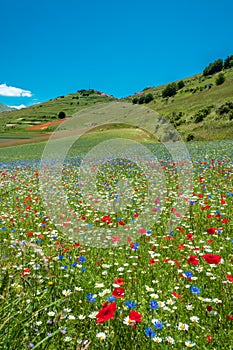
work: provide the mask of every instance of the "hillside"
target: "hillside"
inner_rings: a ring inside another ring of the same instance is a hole
[[[216,85],[216,79],[220,73],[217,73],[206,77],[200,74],[182,80],[185,86],[181,87],[174,96],[168,97],[163,97],[163,92],[168,84],[162,86],[146,88],[141,92],[133,96],[128,97],[127,100],[135,103],[135,97],[140,104],[140,98],[152,93],[153,100],[146,105],[170,120],[179,132],[186,139],[206,140],[227,139],[232,139],[233,131],[233,67],[224,71],[225,81],[220,85]]]
[[[164,96],[164,91],[170,84],[154,87],[148,87],[133,96],[129,96],[120,100],[130,103],[142,103],[170,120],[182,136],[184,140],[205,140],[232,139],[233,131],[233,67],[221,71],[223,72],[225,81],[218,85],[215,83],[220,74],[217,73],[207,76],[200,74],[174,82],[179,87],[173,96]],[[0,113],[0,137],[5,137],[5,135],[20,135],[20,137],[30,137],[37,136],[38,130],[33,130],[32,126],[48,123],[46,127],[42,131],[47,133],[52,132],[55,128],[50,122],[58,120],[58,116],[60,112],[64,112],[66,117],[71,117],[74,113],[100,103],[104,103],[116,100],[114,97],[94,90],[78,90],[80,91],[63,96],[20,110]],[[150,99],[144,99],[149,95]]]
[[[11,111],[14,109],[12,108],[7,106],[1,103],[0,104],[0,113],[6,111]]]
[[[71,117],[72,115],[80,110],[87,108],[99,103],[105,103],[116,99],[109,95],[99,92],[95,90],[79,90],[78,92],[66,95],[67,96],[59,96],[46,102],[38,104],[25,108],[21,110],[16,110],[8,112],[2,112],[0,115],[0,133],[27,133],[28,128],[34,125],[42,124],[58,120],[58,116],[60,112],[64,112],[66,117]],[[50,131],[55,128],[46,128],[46,132]]]

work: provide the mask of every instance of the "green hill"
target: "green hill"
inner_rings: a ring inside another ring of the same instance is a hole
[[[120,100],[130,103],[136,103],[143,104],[159,113],[170,120],[182,136],[184,140],[205,140],[232,139],[233,131],[233,66],[211,75],[198,74],[189,78],[185,78],[179,81],[155,87],[148,87],[133,96],[129,96]],[[108,95],[95,90],[81,90],[64,96],[60,96],[43,103],[37,104],[27,108],[6,112],[2,112],[0,116],[0,136],[4,137],[4,135],[29,134],[28,127],[53,121],[58,119],[59,112],[64,112],[66,117],[70,117],[78,111],[92,106],[96,104],[104,103],[116,100],[113,96]],[[42,132],[50,132],[54,130],[56,126],[49,126]],[[170,93],[169,88],[176,86],[175,93]],[[29,132],[31,136],[39,132],[33,130]],[[220,74],[224,77],[221,82]]]
[[[170,120],[179,132],[184,138],[200,140],[232,139],[233,131],[233,67],[223,72],[225,80],[221,85],[216,85],[216,80],[220,73],[217,73],[210,76],[204,76],[200,74],[182,80],[184,86],[176,91],[175,96],[163,97],[163,93],[169,84],[161,86],[145,88],[141,93],[128,97],[128,100],[134,103],[141,103],[144,97],[151,93],[153,100],[146,105]],[[176,81],[176,86],[181,81]]]

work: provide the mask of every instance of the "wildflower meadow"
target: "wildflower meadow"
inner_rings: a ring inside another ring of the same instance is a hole
[[[140,350],[155,349],[232,349],[233,295],[232,247],[233,185],[233,141],[214,142],[189,142],[187,147],[192,160],[192,183],[190,182],[190,195],[181,197],[184,209],[181,216],[175,195],[179,190],[175,161],[155,144],[150,144],[150,152],[156,155],[162,177],[158,175],[152,196],[148,189],[148,179],[142,167],[131,159],[104,159],[99,167],[92,166],[91,174],[95,180],[94,190],[100,197],[94,198],[84,187],[79,178],[80,170],[80,155],[73,155],[64,162],[60,186],[65,194],[66,205],[72,209],[72,215],[67,212],[61,212],[57,222],[53,221],[53,212],[57,210],[44,201],[40,188],[40,156],[27,160],[22,153],[18,159],[14,159],[14,151],[7,160],[7,148],[0,169],[0,302],[0,346],[1,350],[51,349],[103,349]],[[176,219],[170,231],[167,224],[173,215]],[[127,234],[127,228],[133,224],[132,234]],[[111,233],[114,229],[124,233],[119,235]],[[123,206],[118,202],[125,193]],[[78,214],[80,219],[74,218],[73,212]],[[77,230],[72,229],[75,220]],[[95,244],[95,240],[103,244]],[[108,240],[108,246],[103,245]]]

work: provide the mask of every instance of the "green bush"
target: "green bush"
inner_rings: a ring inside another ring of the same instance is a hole
[[[218,108],[217,113],[221,116],[225,114],[229,114],[229,113],[233,112],[233,102],[229,101],[226,102]]]
[[[146,104],[150,102],[154,99],[153,95],[150,93],[149,93],[145,95],[144,101]]]
[[[182,81],[184,80],[182,80],[177,83],[177,87],[178,89],[182,89],[185,85],[186,84]]]
[[[60,119],[64,119],[66,116],[65,112],[61,111],[60,111],[58,115],[59,120]]]
[[[220,85],[224,83],[225,79],[225,77],[223,73],[219,73],[219,74],[216,79],[215,81],[216,85]]]
[[[219,59],[211,63],[204,69],[203,74],[205,76],[211,75],[215,73],[220,72],[223,68],[223,60],[221,59]]]
[[[162,92],[162,97],[164,98],[174,96],[177,92],[177,85],[174,81],[173,83],[168,84],[164,89]]]
[[[233,67],[233,55],[229,56],[225,59],[224,64],[224,69],[227,69]]]
[[[204,120],[205,117],[210,113],[213,106],[208,106],[204,108],[199,110],[195,115],[194,118],[194,122],[197,123],[198,123]]]
[[[190,134],[187,135],[186,140],[188,142],[189,142],[193,140],[194,140],[194,135],[190,133]]]

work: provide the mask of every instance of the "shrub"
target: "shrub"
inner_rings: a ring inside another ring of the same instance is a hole
[[[139,100],[138,101],[139,104],[143,104],[145,101],[145,96],[140,96]]]
[[[61,111],[60,111],[58,115],[59,120],[60,119],[64,119],[66,116],[65,112]]]
[[[187,135],[186,140],[188,142],[194,140],[194,135],[190,133],[190,134]]]
[[[215,73],[220,72],[223,68],[223,60],[221,59],[219,59],[211,63],[204,69],[203,74],[205,76],[211,75]]]
[[[217,113],[221,116],[225,114],[227,114],[231,112],[233,112],[233,102],[229,101],[226,102],[218,108]]]
[[[216,79],[215,81],[216,85],[220,85],[224,83],[225,79],[225,77],[223,73],[219,73],[219,74]]]
[[[145,95],[144,102],[147,103],[151,102],[154,98],[152,94],[150,93],[149,93]]]
[[[139,99],[137,98],[139,97],[134,97],[132,100],[133,105],[134,104],[137,104]]]
[[[185,82],[184,84],[183,80],[182,80],[178,82],[177,85],[178,89],[180,89],[184,87],[185,86]]]
[[[212,106],[208,106],[204,108],[199,110],[195,115],[194,118],[195,116],[194,122],[197,123],[198,123],[204,120],[205,117],[210,113]]]
[[[170,97],[175,95],[177,91],[177,85],[174,81],[174,83],[171,83],[166,86],[162,92],[162,96],[163,98]]]
[[[233,67],[233,55],[229,56],[225,59],[224,64],[224,69],[227,69]]]

